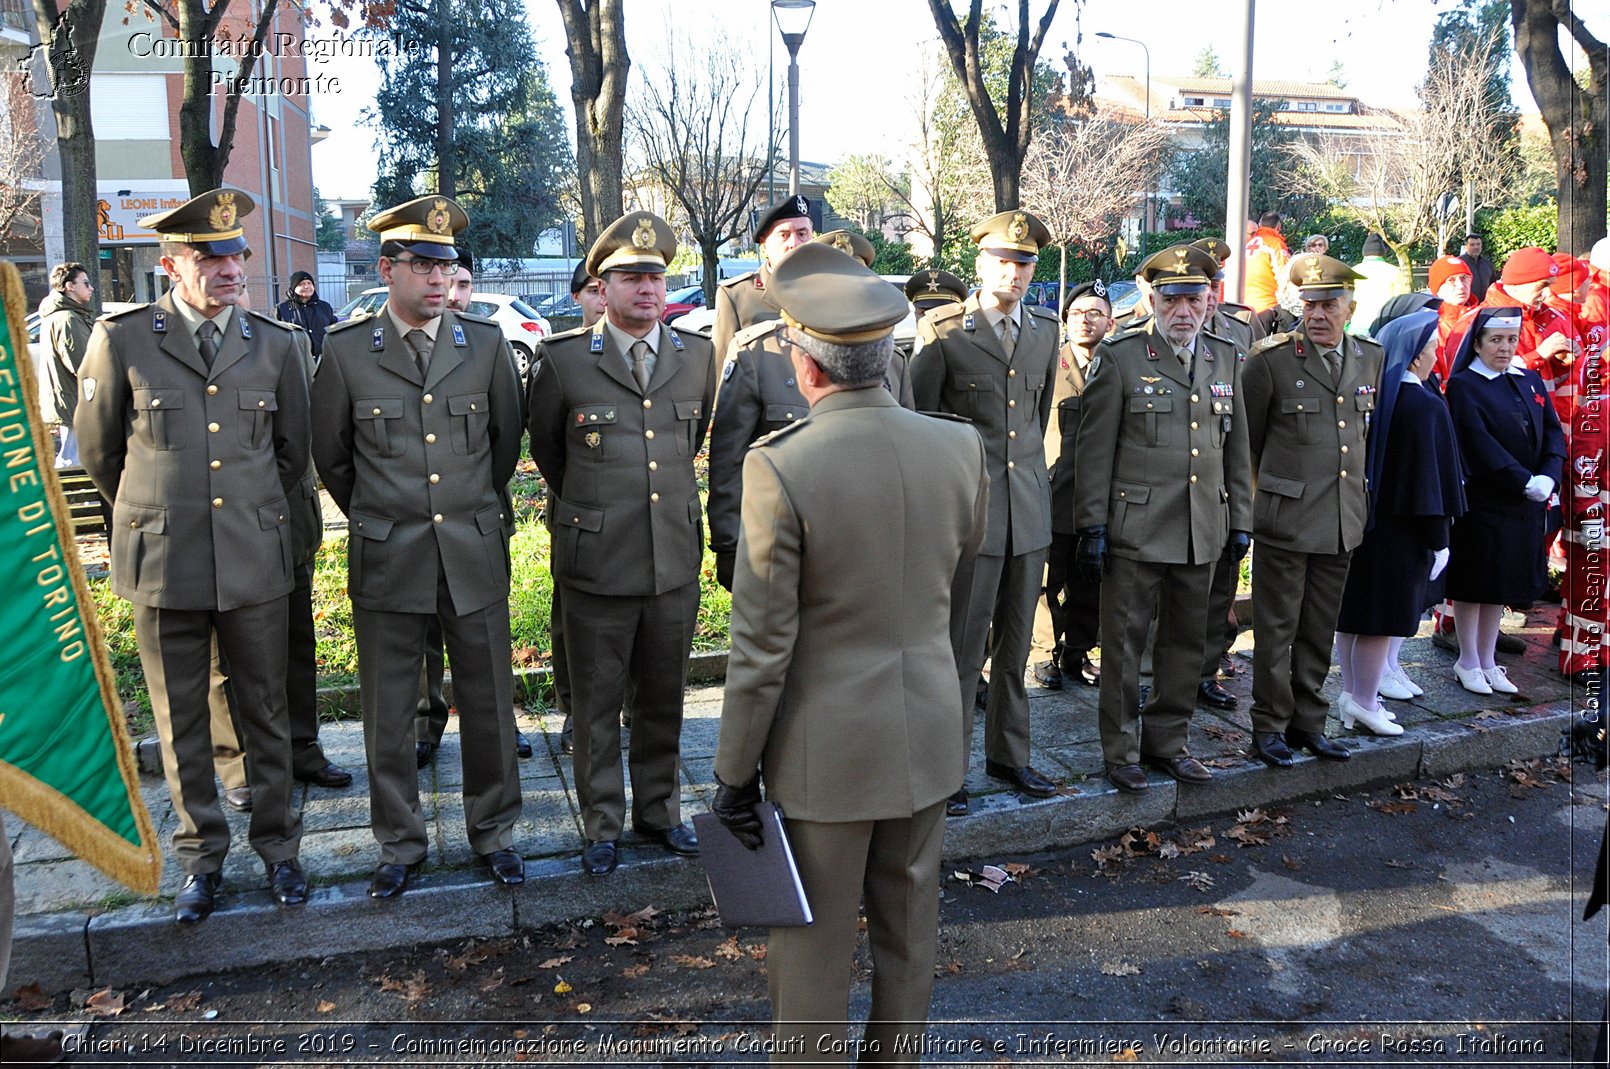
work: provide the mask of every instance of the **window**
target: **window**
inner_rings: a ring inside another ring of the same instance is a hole
[[[1185,97],[1182,104],[1186,107],[1200,107],[1205,105],[1205,98],[1201,97]]]
[[[93,77],[91,100],[92,121],[97,141],[137,140],[148,141],[168,141],[170,137],[166,76],[161,74],[124,74],[96,73]]]
[[[1228,98],[1214,98],[1214,108],[1229,108],[1231,105],[1231,100]]]

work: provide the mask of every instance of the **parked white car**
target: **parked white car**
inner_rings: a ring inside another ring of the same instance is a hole
[[[491,319],[499,325],[513,350],[522,381],[528,378],[537,343],[552,332],[547,319],[520,297],[493,293],[473,293],[468,309],[471,314]],[[338,322],[377,314],[387,298],[389,287],[375,287],[364,291],[337,311]]]

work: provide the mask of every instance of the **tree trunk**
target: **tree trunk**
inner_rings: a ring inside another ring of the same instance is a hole
[[[186,0],[178,5],[179,39],[185,43],[186,53],[183,63],[183,87],[179,115],[180,153],[190,194],[196,196],[222,185],[222,170],[212,142],[211,121],[213,68],[211,54],[207,48],[215,24],[198,0]]]
[[[719,251],[720,243],[710,242],[700,242],[703,265],[703,278],[702,283],[707,307],[715,308],[716,290],[720,280]]]
[[[437,193],[449,199],[457,196],[456,182],[458,167],[454,138],[453,75],[453,23],[448,0],[432,0],[433,16],[438,32],[435,89],[437,117],[436,129]]]
[[[50,94],[58,135],[62,195],[64,260],[85,263],[98,275],[99,256],[95,140],[91,118],[90,73],[93,67],[105,10],[105,0],[72,0],[58,18],[54,0],[34,0],[35,20],[41,42],[46,46]],[[101,288],[97,286],[96,307]]]
[[[584,6],[582,0],[557,0],[565,26],[572,77],[571,93],[576,124],[578,186],[582,216],[578,242],[584,249],[614,220],[624,214],[622,140],[625,90],[631,61],[626,51],[622,0],[592,0]]]
[[[1582,256],[1606,232],[1606,126],[1610,121],[1610,63],[1605,44],[1592,37],[1564,0],[1511,0],[1511,15],[1516,51],[1520,55],[1530,88],[1548,128],[1557,171],[1558,248]],[[1589,57],[1589,84],[1586,92],[1578,85],[1559,47],[1558,36],[1562,25]]]

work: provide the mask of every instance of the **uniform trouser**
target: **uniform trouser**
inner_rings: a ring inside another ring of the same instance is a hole
[[[574,735],[573,772],[587,840],[613,841],[619,838],[625,821],[625,777],[621,766],[620,711],[631,696],[632,724],[627,760],[632,788],[632,822],[637,831],[662,831],[681,823],[679,770],[681,733],[688,662],[698,611],[699,585],[697,580],[662,594],[646,596],[600,595],[567,587],[562,598],[565,653],[569,662]]]
[[[286,692],[294,776],[303,778],[316,774],[329,764],[318,742],[316,635],[312,612],[312,563],[297,568],[296,583],[288,598]],[[243,752],[237,725],[239,700],[229,685],[227,668],[217,654],[216,641],[209,700],[215,770],[225,789],[247,786]]]
[[[175,857],[185,874],[219,872],[230,843],[230,831],[219,804],[212,757],[209,696],[214,636],[221,657],[229,667],[244,748],[247,782],[254,796],[247,837],[251,847],[270,865],[297,857],[302,828],[301,813],[292,807],[291,747],[285,684],[288,599],[283,596],[261,604],[230,610],[177,610],[134,604],[133,616],[142,667],[151,696],[169,790],[180,823],[173,837]]]
[[[858,909],[864,897],[873,968],[870,1009],[860,1061],[882,1065],[918,1065],[921,1061],[919,1041],[926,1031],[936,959],[943,801],[903,819],[834,823],[785,820],[786,829],[815,923],[808,927],[773,928],[769,930],[767,968],[777,1050],[772,1062],[848,1065],[847,1017],[858,928]]]
[[[486,607],[461,615],[456,612],[444,576],[438,573],[436,614],[385,612],[354,607],[365,747],[370,779],[371,827],[381,850],[381,863],[412,864],[424,859],[429,845],[419,799],[417,766],[412,725],[430,620],[439,619],[447,653],[455,667],[455,700],[458,709],[466,832],[471,849],[482,855],[513,846],[513,827],[522,806],[515,746],[508,602],[505,597]]]
[[[414,737],[416,742],[428,742],[434,746],[440,743],[449,717],[449,706],[445,698],[443,686],[445,667],[442,630],[439,620],[433,618],[426,623],[425,649],[420,672],[420,685],[414,724]]]
[[[1207,602],[1215,567],[1213,563],[1192,565],[1145,562],[1109,555],[1110,569],[1103,581],[1101,625],[1104,643],[1098,718],[1104,758],[1109,765],[1136,764],[1142,755],[1166,758],[1185,756],[1189,720],[1194,710],[1206,631]],[[1156,678],[1146,707],[1138,713],[1140,660],[1155,616],[1157,636],[1154,653]]]
[[[1080,656],[1087,654],[1098,644],[1101,585],[1084,582],[1076,567],[1077,534],[1054,534],[1046,562],[1043,598],[1036,606],[1033,635],[1033,649],[1039,654],[1055,658],[1063,668],[1078,671]]]
[[[1220,662],[1233,644],[1238,630],[1238,624],[1233,614],[1234,599],[1239,579],[1239,562],[1234,559],[1227,547],[1215,567],[1208,595],[1206,618],[1206,638],[1200,678],[1202,682],[1217,681]],[[1141,685],[1150,688],[1153,684],[1153,662],[1156,633],[1155,621],[1149,632],[1141,661],[1139,676]]]
[[[1043,581],[1047,550],[1043,548],[1011,556],[979,555],[959,565],[953,583],[951,638],[956,655],[965,723],[964,771],[970,759],[977,683],[987,654],[991,664],[986,716],[985,752],[987,760],[1014,768],[1027,766],[1030,753],[1029,714],[1024,677],[1031,641],[1034,610]]]
[[[1252,723],[1254,732],[1282,732],[1290,728],[1311,733],[1323,733],[1329,706],[1321,691],[1330,667],[1337,618],[1352,553],[1310,554],[1290,551],[1259,543],[1253,567],[1253,589],[1255,618]]]
[[[571,714],[571,693],[569,664],[566,658],[560,585],[556,582],[553,587],[550,610],[550,656],[551,676],[556,710],[567,717]]]

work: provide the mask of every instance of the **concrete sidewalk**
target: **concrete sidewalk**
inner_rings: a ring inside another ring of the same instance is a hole
[[[170,982],[190,973],[465,937],[506,935],[520,928],[652,904],[662,909],[696,907],[710,901],[701,865],[626,835],[620,869],[608,878],[587,878],[578,867],[582,836],[568,758],[558,752],[559,717],[517,710],[537,752],[521,764],[524,804],[514,843],[527,859],[527,882],[517,889],[494,885],[465,840],[455,719],[434,762],[420,773],[421,799],[433,843],[427,866],[400,899],[375,903],[365,893],[379,854],[370,832],[361,728],[355,720],[323,726],[322,741],[330,758],[354,771],[355,783],[343,792],[297,786],[305,829],[300,858],[315,887],[305,908],[279,909],[268,896],[262,865],[246,843],[247,816],[227,811],[236,837],[227,861],[221,908],[199,926],[175,925],[170,901],[184,878],[169,854],[159,900],[133,896],[28,826],[13,821],[18,915],[10,977],[12,989],[37,981],[47,990]],[[1526,655],[1502,658],[1521,692],[1502,705],[1464,691],[1451,677],[1452,656],[1421,636],[1405,644],[1402,662],[1427,693],[1412,703],[1389,703],[1406,733],[1386,740],[1329,727],[1355,751],[1347,763],[1301,757],[1293,770],[1272,770],[1244,756],[1249,739],[1250,632],[1242,632],[1236,648],[1240,672],[1226,687],[1243,699],[1237,712],[1199,709],[1191,724],[1191,750],[1217,773],[1214,784],[1183,788],[1155,772],[1145,795],[1119,795],[1102,776],[1094,688],[1075,686],[1057,693],[1030,686],[1035,766],[1067,784],[1061,797],[1029,802],[984,777],[980,727],[968,779],[972,814],[946,823],[946,857],[1003,860],[1024,853],[1111,837],[1133,826],[1197,820],[1303,797],[1347,791],[1368,783],[1430,778],[1552,754],[1572,708],[1568,684],[1554,669],[1558,652],[1549,644],[1556,608],[1549,606],[1530,614]],[[718,735],[721,689],[709,684],[690,688],[683,739],[683,817],[707,810],[714,793],[712,765]],[[142,790],[165,848],[177,821],[160,775],[143,775]]]

